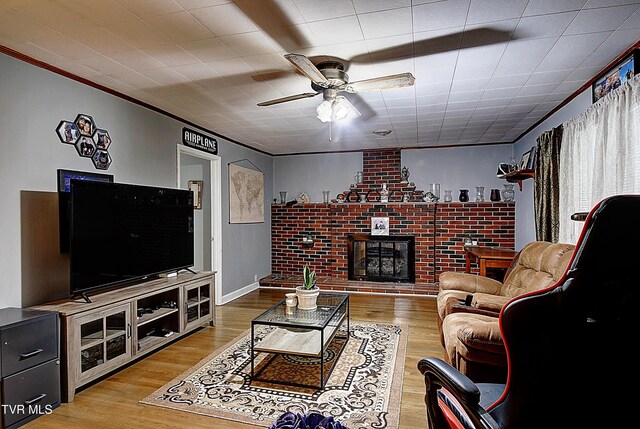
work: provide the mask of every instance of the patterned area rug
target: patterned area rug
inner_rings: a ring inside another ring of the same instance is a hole
[[[408,327],[385,324],[360,323],[352,321],[349,338],[340,356],[339,351],[346,339],[335,338],[325,353],[326,360],[325,369],[333,369],[324,388],[303,388],[273,383],[316,384],[319,380],[318,358],[299,357],[291,355],[273,355],[262,353],[255,359],[256,371],[262,370],[259,378],[271,380],[267,382],[250,380],[251,366],[249,358],[250,332],[246,332],[140,402],[153,405],[267,427],[286,411],[306,413],[314,411],[333,416],[350,429],[365,428],[384,428],[393,429],[398,427]],[[269,333],[272,327],[262,327],[257,336],[262,337]]]

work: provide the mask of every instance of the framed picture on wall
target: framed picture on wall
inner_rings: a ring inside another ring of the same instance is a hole
[[[640,50],[636,49],[629,55],[594,81],[592,85],[592,98],[594,103],[632,78],[640,71],[639,58],[638,58]]]
[[[194,196],[193,205],[194,209],[201,210],[202,208],[202,200],[203,180],[188,180],[188,188],[193,192]]]
[[[532,153],[532,149],[530,149],[523,154],[520,162],[519,169],[522,170],[527,169],[529,165],[529,161]]]
[[[373,217],[371,223],[371,235],[389,235],[389,217]]]

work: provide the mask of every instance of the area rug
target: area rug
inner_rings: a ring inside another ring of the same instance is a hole
[[[314,412],[331,415],[350,429],[367,428],[381,428],[394,429],[398,427],[408,327],[386,324],[351,322],[348,340],[336,337],[325,352],[326,362],[325,369],[333,369],[324,388],[292,387],[287,383],[306,384],[318,383],[319,377],[319,366],[317,358],[262,353],[254,360],[257,370],[263,369],[259,379],[267,379],[272,382],[251,381],[251,365],[249,357],[250,335],[247,331],[141,401],[142,403],[246,423],[266,428],[286,411],[303,413]],[[256,337],[261,338],[269,333],[272,327],[260,327]],[[342,345],[341,341],[346,341],[342,354],[337,355]]]

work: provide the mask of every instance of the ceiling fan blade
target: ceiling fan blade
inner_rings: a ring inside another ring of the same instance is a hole
[[[285,102],[301,99],[306,98],[311,98],[321,93],[319,92],[315,92],[317,93],[304,93],[285,97],[264,102],[259,103],[256,105],[261,106],[268,106]]]
[[[284,56],[288,60],[303,74],[315,83],[323,87],[328,87],[328,81],[326,78],[319,70],[306,56],[298,54],[288,54]]]
[[[398,88],[411,86],[414,84],[415,80],[414,76],[410,73],[402,73],[400,74],[386,76],[363,80],[349,83],[345,86],[344,90],[348,92],[358,92],[376,90]]]

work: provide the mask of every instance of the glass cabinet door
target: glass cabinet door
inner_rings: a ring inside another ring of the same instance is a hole
[[[88,378],[96,372],[104,370],[106,365],[118,366],[120,360],[126,359],[131,356],[131,316],[130,305],[126,304],[93,315],[77,318],[79,341],[79,364],[77,368],[79,379]]]

